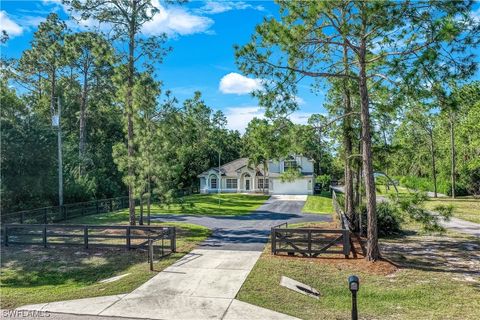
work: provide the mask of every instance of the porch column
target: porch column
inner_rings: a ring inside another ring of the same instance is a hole
[[[240,193],[241,191],[241,174],[237,173],[237,192]]]

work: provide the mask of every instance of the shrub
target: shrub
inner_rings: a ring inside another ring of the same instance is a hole
[[[331,179],[330,175],[326,175],[326,174],[324,175],[320,175],[316,176],[315,181],[316,183],[320,184],[321,188],[321,190],[325,190],[328,191],[328,188],[331,181]]]
[[[395,205],[387,202],[382,202],[377,204],[377,228],[379,237],[383,237],[393,235],[400,233],[401,229],[402,218],[401,213]],[[367,212],[366,207],[363,203],[358,209],[358,211],[362,216],[362,230],[367,231]]]

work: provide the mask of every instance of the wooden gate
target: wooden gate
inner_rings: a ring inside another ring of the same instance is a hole
[[[321,254],[343,254],[347,259],[351,250],[350,233],[348,229],[328,229],[306,228],[288,228],[288,224],[284,223],[271,229],[271,240],[272,254],[286,253],[290,255],[298,253],[306,257],[316,257]]]

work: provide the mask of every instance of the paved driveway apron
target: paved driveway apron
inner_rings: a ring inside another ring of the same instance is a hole
[[[285,222],[292,223],[322,221],[331,221],[331,216],[314,214],[302,213],[302,209],[306,200],[306,196],[284,195],[274,195],[256,210],[249,214],[238,216],[205,216],[187,215],[169,214],[156,216],[152,219],[169,222],[186,222],[201,225],[209,228],[213,230],[213,234],[207,240],[200,244],[200,248],[208,249],[233,250],[262,251],[268,239],[272,227]]]

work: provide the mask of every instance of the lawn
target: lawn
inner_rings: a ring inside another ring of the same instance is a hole
[[[333,208],[331,196],[329,192],[323,192],[319,195],[309,195],[305,204],[302,210],[302,212],[308,213],[329,214],[333,213]]]
[[[460,197],[455,199],[447,198],[431,198],[425,202],[425,207],[432,210],[439,205],[452,205],[454,208],[453,216],[458,218],[476,223],[480,223],[480,200],[472,197]]]
[[[395,187],[393,186],[389,186],[389,188],[386,187],[386,185],[380,184],[376,184],[376,191],[378,195],[389,195],[391,194],[395,195],[396,193]],[[397,186],[398,193],[400,196],[405,195],[412,193],[408,188],[401,186]]]
[[[167,206],[168,205],[151,204],[151,215],[170,214],[185,214],[208,215],[242,215],[250,213],[264,203],[270,197],[263,195],[229,194],[197,194],[186,196],[179,199],[180,203]],[[97,224],[112,223],[116,223],[124,221],[128,221],[128,209],[122,210],[102,215],[93,215],[67,220],[66,223],[84,223]],[[139,207],[137,207],[137,217],[139,212]],[[146,207],[145,209],[145,217],[146,215]]]
[[[198,225],[182,223],[154,224],[157,225],[173,225],[177,227],[177,252],[169,256],[158,260],[154,265],[154,272],[150,271],[145,251],[135,250],[94,248],[86,250],[80,247],[65,247],[45,248],[38,246],[14,246],[2,249],[0,278],[1,308],[14,308],[22,305],[99,296],[127,293],[133,290],[189,252],[201,241],[207,238],[211,232],[206,228]],[[108,283],[100,283],[101,280],[124,274],[129,274],[119,280]]]
[[[480,319],[480,293],[478,289],[478,254],[465,247],[470,246],[480,247],[479,241],[471,238],[454,239],[450,247],[442,242],[441,237],[430,238],[426,237],[407,237],[388,240],[391,250],[384,255],[401,265],[399,269],[385,261],[372,264],[361,259],[323,258],[315,259],[271,256],[268,245],[238,294],[237,299],[304,319],[350,319],[351,298],[347,282],[348,275],[356,274],[360,279],[360,290],[358,296],[358,304],[360,319]],[[283,275],[312,286],[320,292],[319,300],[302,295],[278,285]],[[408,245],[417,246],[426,239],[426,246],[413,247],[412,252],[405,252]],[[438,255],[437,259],[428,260],[428,255]],[[437,251],[435,244],[444,248]],[[465,259],[461,268],[457,264]],[[426,249],[430,249],[429,254],[425,254]]]

